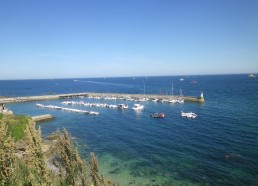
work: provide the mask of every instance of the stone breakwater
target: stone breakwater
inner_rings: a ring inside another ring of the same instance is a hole
[[[204,103],[204,98],[202,94],[200,97],[188,96],[182,96],[184,97],[176,96],[162,95],[142,94],[130,94],[110,93],[73,93],[71,94],[65,94],[47,95],[35,96],[15,97],[10,97],[0,98],[0,103],[17,103],[24,102],[39,101],[44,100],[61,99],[77,97],[87,97],[99,99],[124,99],[139,100],[147,98],[149,99],[168,100],[173,99],[177,99],[181,98],[182,99],[186,102],[191,102]]]
[[[53,116],[49,114],[44,114],[46,115],[33,116],[31,117],[34,122],[38,122],[43,121],[50,120],[54,118]]]

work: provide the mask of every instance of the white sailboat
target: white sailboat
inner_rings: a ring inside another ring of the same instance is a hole
[[[171,93],[171,99],[167,102],[172,103],[176,103],[177,101],[178,100],[174,99],[173,87],[173,83],[172,82]]]
[[[144,87],[144,96],[145,94],[145,81],[143,81]]]
[[[184,103],[183,95],[182,90],[180,87],[180,95],[178,99],[175,101],[178,103]]]

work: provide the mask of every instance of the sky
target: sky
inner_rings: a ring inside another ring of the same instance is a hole
[[[11,79],[81,78],[96,77],[154,76],[175,75],[235,74],[242,73],[258,73],[258,0],[252,0],[43,0],[0,0],[0,80]]]

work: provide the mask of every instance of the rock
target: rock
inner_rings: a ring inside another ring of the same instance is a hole
[[[16,142],[15,145],[15,150],[17,151],[21,151],[25,152],[26,148],[26,144],[24,140],[20,140]]]

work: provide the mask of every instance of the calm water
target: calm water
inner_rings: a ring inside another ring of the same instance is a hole
[[[122,111],[114,109],[98,108],[92,108],[80,106],[72,106],[80,109],[91,110],[100,112],[99,116],[84,115],[36,108],[35,102],[29,103],[11,104],[5,105],[18,114],[24,114],[33,115],[50,113],[55,116],[55,120],[41,124],[42,134],[46,135],[58,129],[67,128],[74,138],[83,157],[88,157],[90,150],[96,154],[105,177],[112,178],[119,185],[258,185],[258,78],[251,79],[244,75],[222,75],[218,76],[185,76],[183,81],[179,81],[179,77],[106,78],[76,79],[44,80],[0,81],[0,95],[9,96],[42,95],[52,93],[93,92],[136,93],[143,93],[145,83],[145,93],[171,94],[172,82],[174,94],[179,94],[179,88],[183,90],[183,95],[193,95],[198,96],[202,90],[207,101],[203,104],[190,103],[174,104],[147,102],[143,103],[146,109],[138,113],[130,109]],[[96,100],[78,98],[74,101],[100,102],[111,104],[126,103],[132,108],[133,102],[118,101]],[[199,116],[194,120],[184,119],[179,116],[180,110],[187,111],[193,111]],[[148,116],[154,112],[165,112],[167,117],[163,119],[153,119]],[[41,101],[42,104],[48,104],[61,105],[62,100],[54,100],[50,101]],[[194,80],[198,82],[195,84],[189,83]]]

